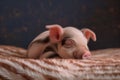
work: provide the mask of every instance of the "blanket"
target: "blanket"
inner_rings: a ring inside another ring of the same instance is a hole
[[[26,55],[27,55],[26,49],[25,49],[18,47],[5,45],[1,45],[0,48],[0,80],[120,80],[120,48],[114,48],[104,49],[92,51],[92,57],[89,59],[28,59]]]

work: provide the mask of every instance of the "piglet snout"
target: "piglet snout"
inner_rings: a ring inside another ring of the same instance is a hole
[[[73,54],[74,58],[77,59],[88,59],[92,56],[91,55],[90,51],[87,51],[82,54],[77,52],[75,52]]]
[[[89,51],[85,52],[82,56],[82,59],[89,59],[91,57],[91,53]]]

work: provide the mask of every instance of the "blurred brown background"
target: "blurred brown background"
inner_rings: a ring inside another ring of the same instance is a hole
[[[86,27],[91,29],[96,33],[97,37],[97,42],[94,42],[90,41],[89,45],[90,49],[100,49],[114,47],[120,47],[120,0],[0,0],[0,44],[13,45],[20,47],[27,48],[28,45],[34,37],[38,36],[37,35],[45,30],[45,25],[52,24],[59,24],[63,26],[74,26],[80,29]]]

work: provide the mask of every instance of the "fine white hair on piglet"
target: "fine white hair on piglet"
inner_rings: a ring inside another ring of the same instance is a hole
[[[62,28],[62,26],[55,24],[53,25],[48,25],[45,27],[49,30],[43,32],[40,34],[34,39],[33,40],[30,44],[28,48],[28,57],[31,58],[47,58],[51,56],[51,55],[55,55],[56,54],[62,58],[79,58],[77,59],[86,58],[84,57],[88,58],[91,54],[87,45],[89,41],[90,37],[93,41],[96,41],[96,37],[95,33],[91,30],[87,28],[82,29],[80,30],[74,27],[68,27]],[[49,50],[48,48],[49,46]]]

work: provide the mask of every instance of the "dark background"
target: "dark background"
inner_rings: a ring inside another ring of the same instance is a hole
[[[74,26],[80,29],[86,27],[91,29],[96,33],[97,37],[97,42],[94,42],[90,41],[89,45],[90,49],[94,50],[95,49],[99,49],[120,47],[120,0],[0,0],[0,44],[10,45],[14,45],[20,47],[27,48],[28,45],[34,37],[38,36],[37,35],[45,30],[45,25],[52,24],[59,24],[62,26]]]

